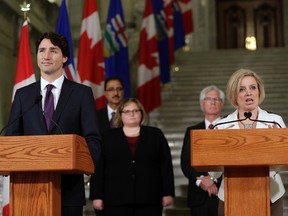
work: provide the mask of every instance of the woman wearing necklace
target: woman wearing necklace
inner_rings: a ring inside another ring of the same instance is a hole
[[[281,116],[268,112],[260,108],[259,106],[263,101],[265,97],[265,92],[263,83],[260,77],[254,72],[248,69],[240,69],[233,73],[228,82],[226,92],[228,99],[237,110],[217,123],[223,123],[215,128],[217,129],[246,129],[248,130],[252,128],[278,128],[280,125],[282,128],[286,127],[284,122]],[[270,190],[271,212],[271,216],[283,216],[283,200],[282,196],[284,195],[285,191],[281,178],[278,172],[272,171],[270,173]],[[218,194],[220,200],[224,201],[224,179],[222,182]],[[219,202],[219,215],[223,215],[223,202]],[[231,122],[229,123],[224,123],[225,122]],[[260,122],[265,121],[267,122]]]
[[[137,99],[133,98],[129,98],[122,101],[115,116],[115,123],[118,127],[104,132],[102,138],[103,146],[102,157],[95,173],[96,177],[96,200],[93,200],[97,210],[103,210],[105,216],[117,216],[121,215],[130,216],[161,216],[163,208],[172,204],[174,195],[174,179],[172,161],[170,150],[168,143],[161,130],[155,127],[145,126],[146,118],[146,114],[143,107]]]

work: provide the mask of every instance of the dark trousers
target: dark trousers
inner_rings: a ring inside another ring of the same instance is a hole
[[[62,210],[61,208],[62,211],[61,216],[83,216],[83,206],[62,206]]]
[[[218,206],[219,198],[217,196],[213,196],[208,198],[207,199],[204,204],[197,206],[190,206],[190,215],[193,216],[218,216]]]
[[[101,210],[102,211],[94,209],[95,215],[96,216],[104,216],[104,212]]]
[[[133,204],[129,205],[112,206],[108,206],[106,205],[104,209],[104,215],[107,216],[162,216],[162,211],[163,209],[161,204],[157,205],[148,205],[136,204]]]

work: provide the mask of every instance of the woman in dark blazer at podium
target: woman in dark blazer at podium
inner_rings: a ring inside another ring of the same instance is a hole
[[[143,107],[137,99],[133,98],[127,98],[120,104],[115,117],[115,122],[118,128],[114,128],[103,133],[102,139],[103,143],[103,149],[98,168],[95,173],[96,186],[96,190],[93,198],[96,209],[104,211],[105,216],[117,216],[121,215],[130,216],[161,216],[163,207],[169,206],[173,203],[174,191],[174,180],[172,162],[170,151],[167,141],[161,130],[155,127],[148,126],[144,126],[146,119],[146,115]]]
[[[217,129],[238,129],[261,128],[276,128],[280,127],[284,128],[286,127],[282,117],[276,114],[270,113],[260,108],[259,106],[263,101],[265,97],[265,92],[262,80],[255,72],[248,69],[240,69],[233,73],[228,82],[226,92],[227,98],[236,109],[233,113],[229,115],[225,118],[220,120],[218,123],[225,123],[217,126]],[[278,172],[270,171],[270,190],[271,212],[271,216],[283,216],[283,197],[285,190],[281,177]],[[224,180],[223,179],[217,196],[224,202]],[[223,202],[220,202],[219,211],[223,213]],[[236,122],[241,119],[245,119],[246,120]],[[226,123],[224,122],[236,121],[231,123]],[[260,122],[261,120],[267,122]],[[246,117],[251,115],[251,117]]]

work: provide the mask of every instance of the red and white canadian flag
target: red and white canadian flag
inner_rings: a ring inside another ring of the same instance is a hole
[[[13,91],[12,98],[12,102],[13,102],[16,91],[18,89],[32,83],[36,81],[33,65],[32,60],[30,49],[28,31],[28,23],[26,19],[23,24],[21,33],[19,46],[18,51],[18,55],[16,72]]]
[[[13,103],[15,93],[17,89],[21,88],[36,81],[33,65],[30,49],[28,31],[28,23],[26,19],[23,24],[21,33],[19,46],[18,51],[18,55],[16,72],[13,91],[12,97],[12,101]],[[10,180],[9,175],[8,177],[4,177],[3,182],[3,200],[2,207],[3,205],[2,214],[4,216],[9,216],[9,200],[10,184]]]
[[[181,9],[183,22],[183,28],[185,36],[193,32],[194,30],[193,18],[192,9],[192,0],[179,0],[179,5]]]
[[[144,12],[140,34],[139,51],[139,56],[138,63],[139,61],[138,70],[138,90],[137,88],[138,97],[140,101],[144,107],[147,114],[157,107],[161,106],[161,100],[160,77],[159,57],[156,32],[156,25],[153,12],[152,5],[152,0],[147,0]]]
[[[98,12],[96,2],[95,0],[85,0],[84,7],[81,29],[81,33],[79,42],[78,59],[77,69],[80,78],[80,82],[84,84],[91,87],[93,92],[96,103],[96,108],[99,109],[105,107],[106,101],[104,94],[105,71],[104,60],[104,55],[102,39],[101,30]]]

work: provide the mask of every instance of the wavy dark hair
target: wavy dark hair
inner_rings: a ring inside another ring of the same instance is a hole
[[[37,55],[39,46],[43,39],[49,39],[53,45],[59,47],[62,52],[63,56],[66,57],[67,57],[67,61],[62,65],[65,66],[69,59],[70,55],[69,45],[67,40],[65,36],[60,34],[56,32],[46,32],[41,35],[41,37],[35,42],[36,48],[36,53]]]

